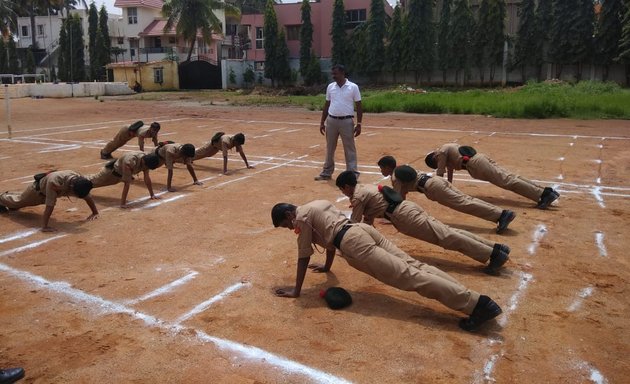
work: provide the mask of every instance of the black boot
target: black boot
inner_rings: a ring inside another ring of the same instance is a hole
[[[502,310],[497,303],[487,296],[481,295],[471,315],[467,318],[460,320],[459,326],[466,331],[473,332],[479,329],[482,324],[496,317],[502,313]]]
[[[492,255],[491,253],[489,264],[484,268],[484,272],[487,274],[496,276],[500,274],[499,271],[502,266],[508,261],[509,257],[507,253],[502,249],[505,246],[502,244],[495,244],[493,250]],[[509,246],[508,249],[509,252]]]
[[[551,188],[549,187],[545,187],[543,192],[540,198],[540,200],[537,206],[537,208],[542,209],[547,209],[548,206],[554,201],[559,198],[560,194]]]
[[[24,369],[20,368],[13,368],[9,369],[0,369],[0,384],[10,384],[16,382],[24,377]]]
[[[502,233],[514,219],[516,215],[513,211],[509,210],[503,210],[498,222],[496,233]]]

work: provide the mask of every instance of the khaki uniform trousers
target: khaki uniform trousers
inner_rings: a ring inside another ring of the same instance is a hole
[[[440,177],[430,177],[423,187],[418,188],[420,192],[423,192],[427,198],[440,204],[460,212],[481,218],[496,223],[499,219],[503,211],[501,208],[477,198],[475,198],[460,191],[447,181]]]
[[[8,192],[0,194],[0,205],[5,206],[10,209],[19,209],[24,207],[33,206],[44,204],[46,200],[46,196],[35,189],[35,182],[26,188],[22,193]]]
[[[325,122],[326,130],[326,157],[321,176],[332,176],[335,168],[334,158],[339,136],[341,136],[344,152],[346,164],[346,170],[358,173],[357,156],[354,135],[354,124],[352,118],[344,119],[335,119],[328,117]]]
[[[471,176],[476,179],[487,181],[501,188],[512,191],[533,201],[538,202],[544,190],[544,188],[523,177],[514,174],[498,166],[495,161],[482,154],[476,154],[465,165],[466,169]]]
[[[354,268],[369,275],[386,284],[405,291],[414,291],[425,297],[436,300],[450,308],[470,315],[479,299],[479,293],[469,290],[451,276],[437,268],[426,264],[414,259],[401,250],[383,236],[371,226],[362,223],[351,226],[345,234],[341,242],[340,248],[343,258]]]
[[[105,154],[111,154],[112,152],[126,144],[131,138],[130,133],[127,126],[121,128],[114,138],[106,144],[102,151]]]
[[[208,157],[212,157],[213,156],[220,151],[218,149],[214,147],[210,147],[206,149],[197,149],[193,158],[193,161]]]
[[[482,263],[487,262],[492,254],[494,243],[466,231],[450,227],[430,216],[416,204],[404,200],[389,216],[392,223],[397,230],[406,235],[440,246],[445,249],[457,251]]]
[[[121,181],[121,177],[117,176],[113,174],[113,169],[103,167],[98,173],[87,177],[87,179],[91,181],[93,185],[93,188],[98,188],[117,184]]]

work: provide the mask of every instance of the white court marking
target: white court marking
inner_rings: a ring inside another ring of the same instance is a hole
[[[608,380],[604,377],[602,373],[590,364],[584,361],[577,364],[578,369],[587,371],[589,374],[589,379],[593,382],[597,384],[607,384]]]
[[[602,196],[602,191],[601,193],[602,188],[601,186],[597,186],[593,188],[592,187],[591,193],[595,198],[601,208],[606,208],[606,206],[604,200]]]
[[[186,196],[187,195],[181,194],[179,195],[175,195],[175,196],[159,200],[157,200],[151,203],[135,208],[131,210],[134,211],[145,209],[150,209],[166,203],[180,199]]]
[[[535,254],[536,251],[539,245],[540,241],[545,235],[547,231],[546,225],[542,224],[538,224],[534,232],[532,237],[533,237],[532,243],[528,246],[528,253],[531,255]]]
[[[51,241],[67,236],[67,234],[62,234],[60,235],[54,236],[46,239],[35,242],[19,247],[0,252],[0,257],[2,257],[13,254],[22,252],[26,250],[32,249]]]
[[[178,325],[187,320],[198,314],[203,312],[215,303],[225,298],[231,294],[247,286],[251,285],[247,283],[239,282],[225,289],[224,291],[201,303],[196,306],[191,310],[178,318],[174,323]]]
[[[167,293],[178,287],[183,285],[192,280],[199,274],[197,271],[193,271],[188,274],[180,278],[153,291],[146,294],[135,299],[124,301],[124,303],[129,305],[133,304],[153,298]]]
[[[72,287],[69,283],[62,281],[50,281],[42,277],[26,271],[21,271],[0,263],[0,270],[42,289],[66,296],[78,301],[89,305],[89,309],[94,313],[103,315],[114,313],[126,314],[135,319],[142,320],[147,326],[159,328],[168,332],[173,335],[179,335],[187,339],[192,330],[200,342],[213,344],[221,350],[232,353],[236,353],[240,357],[262,365],[270,365],[278,368],[286,373],[303,375],[318,383],[333,384],[349,384],[350,382],[342,378],[307,366],[256,347],[246,345],[233,341],[212,336],[200,330],[167,322],[124,305],[101,298]]]
[[[604,257],[608,256],[607,250],[605,245],[604,242],[604,238],[605,236],[603,232],[599,231],[598,231],[596,232],[595,233],[595,237],[597,248],[598,246],[600,256]]]
[[[28,237],[35,233],[39,232],[39,229],[34,228],[29,230],[24,231],[20,231],[6,236],[2,238],[0,238],[0,244]]]
[[[576,299],[568,306],[567,311],[570,312],[575,312],[581,305],[584,299],[592,295],[595,290],[591,285],[580,290]]]

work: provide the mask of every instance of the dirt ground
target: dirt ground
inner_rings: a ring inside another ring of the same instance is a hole
[[[318,131],[320,113],[297,109],[216,106],[167,96],[163,101],[142,101],[129,98],[12,100],[13,139],[8,141],[4,105],[0,112],[0,190],[23,190],[35,173],[51,169],[95,173],[103,164],[98,151],[122,125],[138,120],[161,122],[161,139],[201,145],[216,131],[243,132],[247,138],[244,150],[255,169],[246,169],[237,153],[230,153],[230,175],[221,175],[221,156],[194,163],[203,186],[194,186],[184,166],[174,169],[174,193],[162,193],[162,200],[150,201],[140,176],[130,188],[131,210],[118,209],[122,184],[93,190],[92,194],[101,213],[97,221],[85,222],[90,210],[81,199],[59,199],[51,223],[58,232],[40,233],[42,206],[0,215],[0,367],[24,366],[27,383],[308,383],[312,382],[397,383],[618,383],[627,382],[630,369],[628,283],[630,270],[626,253],[630,215],[630,125],[627,121],[511,120],[479,116],[367,114],[357,142],[362,183],[390,183],[377,173],[376,160],[388,153],[423,170],[425,153],[449,141],[472,145],[508,169],[561,191],[561,198],[547,211],[536,210],[530,201],[486,183],[473,182],[467,174],[456,173],[455,184],[469,194],[516,211],[518,216],[504,235],[495,235],[494,224],[449,210],[417,194],[408,195],[441,221],[512,246],[511,260],[500,277],[483,275],[480,265],[465,256],[403,236],[381,220],[375,226],[412,256],[447,271],[472,289],[489,295],[501,305],[505,314],[474,335],[460,330],[456,322],[462,315],[414,293],[397,291],[351,268],[338,256],[330,274],[307,274],[300,299],[275,298],[272,288],[294,284],[297,252],[294,232],[272,226],[269,209],[279,201],[302,203],[325,198],[347,212],[349,206],[332,182],[314,182],[324,159],[325,143]],[[343,311],[330,311],[318,294],[322,287],[341,286],[350,291],[355,303]],[[164,168],[151,172],[155,190],[164,190],[167,172]],[[344,169],[342,145],[337,149],[338,171]],[[116,154],[138,149],[134,140]],[[325,256],[316,253],[311,261],[322,262]]]

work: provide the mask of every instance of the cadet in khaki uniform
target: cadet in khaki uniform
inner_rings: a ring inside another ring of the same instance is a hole
[[[158,156],[154,154],[146,154],[143,152],[128,152],[116,160],[112,160],[107,164],[96,174],[87,176],[87,179],[93,183],[93,187],[96,188],[117,184],[122,181],[124,185],[121,197],[121,208],[127,208],[126,202],[130,184],[133,179],[133,175],[143,172],[145,185],[150,194],[150,199],[160,199],[154,194],[150,177],[149,170],[155,169],[161,164]]]
[[[93,213],[86,219],[90,221],[98,218],[98,211],[94,202],[89,194],[93,186],[91,182],[74,171],[54,171],[49,173],[36,175],[36,181],[27,187],[22,193],[12,192],[7,192],[0,194],[0,212],[6,212],[9,210],[16,210],[25,207],[45,204],[46,206],[43,216],[42,231],[48,233],[56,230],[49,226],[49,221],[55,206],[58,197],[73,195],[84,200],[90,208]]]
[[[408,165],[396,166],[396,159],[391,156],[384,156],[377,162],[384,177],[391,176],[392,185],[394,190],[401,194],[404,200],[408,192],[416,191],[424,194],[428,199],[455,210],[493,222],[497,224],[497,233],[503,232],[517,215],[511,210],[504,210],[492,204],[465,194],[442,178],[437,178],[425,173],[419,173]]]
[[[242,147],[245,142],[245,137],[243,133],[239,133],[235,135],[226,135],[222,132],[219,132],[214,135],[211,141],[196,149],[194,159],[192,160],[198,160],[207,157],[213,156],[220,151],[222,151],[223,157],[223,174],[227,174],[228,152],[230,149],[235,148],[240,155],[248,169],[255,168],[249,165],[245,154]]]
[[[445,272],[412,258],[394,245],[371,226],[361,223],[352,224],[343,214],[328,201],[318,200],[297,207],[287,203],[279,203],[274,206],[271,213],[274,226],[287,228],[297,233],[298,259],[295,287],[289,288],[276,288],[275,294],[282,297],[299,297],[307,269],[311,268],[316,272],[329,272],[335,258],[335,248],[340,250],[342,257],[354,268],[369,275],[390,286],[407,291],[414,291],[425,297],[437,300],[449,308],[462,312],[471,316],[460,321],[460,327],[469,331],[475,331],[483,323],[501,314],[501,308],[491,299],[467,288]],[[326,261],[324,265],[308,263],[313,252],[313,243],[326,249]]]
[[[192,166],[192,160],[195,154],[195,147],[191,144],[181,144],[170,142],[160,142],[154,153],[160,158],[160,166],[164,163],[168,171],[167,182],[167,191],[172,192],[176,191],[171,186],[173,174],[173,164],[176,162],[185,164],[193,180],[193,185],[202,185],[202,183],[198,181],[194,170]]]
[[[138,121],[129,126],[122,127],[113,139],[109,142],[106,145],[100,152],[102,159],[112,159],[111,153],[125,144],[134,137],[138,137],[139,150],[144,151],[144,140],[150,137],[156,147],[158,144],[158,133],[160,129],[160,123],[154,122],[149,126],[144,125],[143,121]]]
[[[447,172],[448,181],[452,183],[454,170],[464,169],[475,179],[487,181],[501,188],[509,190],[536,202],[539,209],[545,209],[559,197],[559,193],[548,186],[544,188],[525,178],[510,172],[497,165],[495,161],[484,154],[478,153],[471,147],[458,145],[454,143],[444,144],[440,149],[426,155],[425,162],[430,168],[436,169],[436,174],[441,177]]]
[[[473,259],[482,263],[490,262],[484,271],[489,274],[496,275],[503,264],[507,261],[510,250],[508,246],[491,242],[466,231],[452,228],[444,224],[427,214],[423,209],[413,202],[404,200],[394,190],[388,189],[400,199],[397,203],[389,202],[378,187],[370,185],[357,185],[356,175],[349,171],[344,171],[336,178],[336,186],[350,199],[352,210],[351,221],[373,224],[374,218],[384,217],[391,221],[395,228],[404,234],[442,247],[446,249],[458,251]]]

